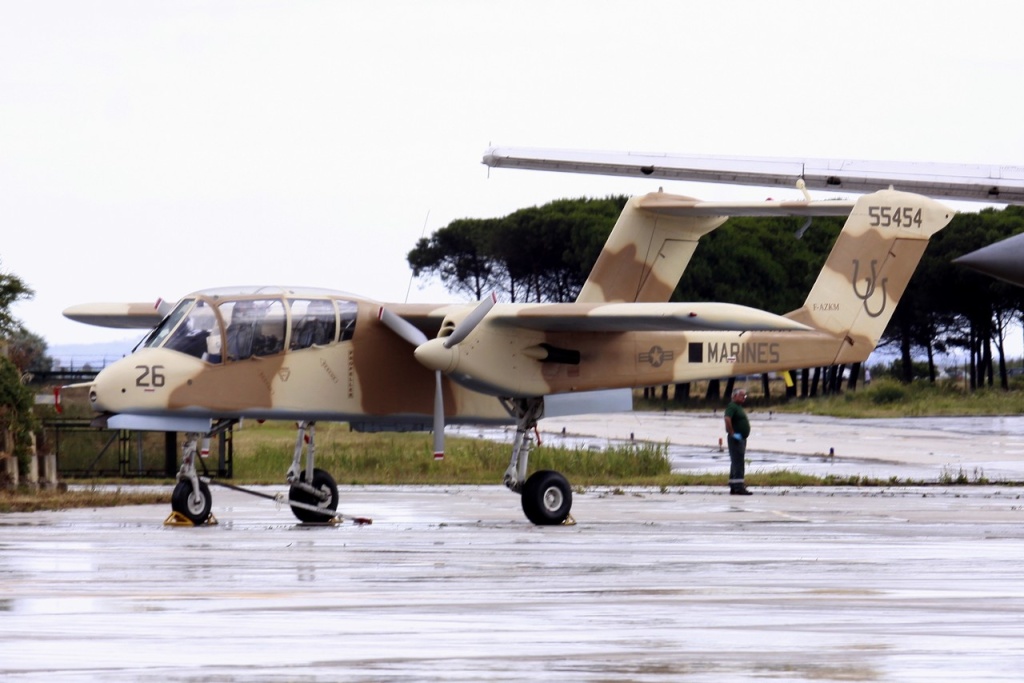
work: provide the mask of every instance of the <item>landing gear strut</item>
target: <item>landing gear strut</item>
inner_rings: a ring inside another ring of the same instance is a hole
[[[335,518],[339,500],[337,484],[328,472],[315,468],[315,422],[298,422],[298,431],[293,460],[285,478],[289,484],[288,501],[294,515],[302,522],[313,523],[329,522]],[[172,494],[172,511],[197,526],[203,525],[211,519],[212,498],[208,482],[200,478],[196,469],[197,445],[203,435],[198,433],[187,433],[182,448],[182,464],[177,477],[178,481]],[[282,502],[283,494],[272,496],[221,483],[224,486]],[[302,467],[302,451],[306,452],[305,467]],[[218,430],[229,426],[226,422]]]
[[[504,475],[503,482],[513,492],[520,493],[523,511],[528,519],[536,525],[557,525],[565,523],[569,516],[572,503],[572,491],[567,479],[560,473],[548,470],[539,471],[527,478],[529,452],[533,443],[533,431],[543,414],[543,398],[528,398],[524,399],[502,399],[503,404],[507,411],[515,418],[517,426],[510,463]]]
[[[315,422],[299,421],[293,461],[285,477],[290,485],[289,500],[293,514],[302,522],[312,523],[329,521],[334,518],[339,502],[339,495],[336,482],[328,472],[315,468]],[[306,453],[306,467],[301,469],[301,457],[305,445]],[[304,442],[308,434],[308,445]]]
[[[186,518],[194,525],[198,526],[206,523],[210,517],[212,505],[212,499],[209,487],[207,483],[199,479],[195,465],[195,459],[197,455],[197,444],[201,435],[197,433],[187,433],[183,448],[182,464],[177,477],[178,481],[173,491],[171,502],[173,511]]]

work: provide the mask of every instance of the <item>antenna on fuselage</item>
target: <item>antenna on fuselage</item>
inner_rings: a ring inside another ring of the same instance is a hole
[[[428,210],[426,214],[423,226],[421,233],[421,240],[424,238],[428,223],[430,210]],[[411,287],[415,276],[411,273],[409,282],[405,299],[403,303],[408,303],[408,298],[411,291]]]

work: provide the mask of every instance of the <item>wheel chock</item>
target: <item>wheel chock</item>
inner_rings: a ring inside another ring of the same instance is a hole
[[[163,526],[186,527],[190,527],[197,526],[192,521],[182,514],[174,510],[164,521]],[[219,524],[212,512],[202,526],[213,525]]]
[[[562,523],[562,525],[567,526],[575,526],[577,522],[570,513]]]

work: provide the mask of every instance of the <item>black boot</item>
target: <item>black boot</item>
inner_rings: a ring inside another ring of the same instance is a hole
[[[752,492],[748,490],[745,486],[742,485],[730,486],[730,495],[752,495]]]

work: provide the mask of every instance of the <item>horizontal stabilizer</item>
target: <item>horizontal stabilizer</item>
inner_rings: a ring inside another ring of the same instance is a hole
[[[814,329],[794,320],[757,309],[735,304],[699,302],[695,303],[640,303],[572,304],[518,306],[513,304],[496,306],[486,320],[489,324],[550,332],[620,332],[643,331],[744,331],[762,330],[781,331],[810,331]]]
[[[630,199],[625,205],[577,298],[576,302],[590,304],[620,302],[654,303],[667,302],[675,289],[701,238],[715,229],[731,216],[847,216],[854,205],[853,201],[815,201],[806,196],[801,200],[748,202],[709,202],[659,191]]]
[[[151,329],[160,323],[168,312],[161,299],[155,303],[98,303],[80,304],[69,307],[62,312],[64,316],[74,321],[96,326],[123,329]]]
[[[675,216],[696,216],[700,217],[721,216],[733,217],[738,216],[848,216],[855,204],[854,200],[769,200],[758,202],[708,202],[659,192],[645,195],[637,203],[638,208],[658,215]]]

